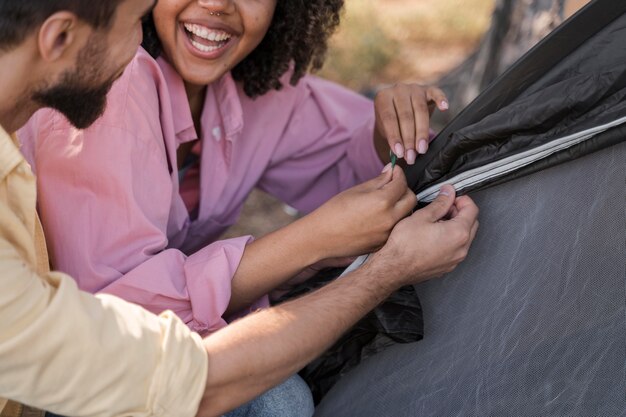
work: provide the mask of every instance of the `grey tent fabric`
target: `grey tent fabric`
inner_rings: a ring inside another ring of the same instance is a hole
[[[424,204],[433,199],[442,183],[453,183],[463,193],[471,193],[481,208],[481,229],[467,260],[447,277],[416,286],[423,310],[424,339],[417,343],[395,346],[367,360],[343,377],[320,403],[316,416],[626,416],[626,46],[626,1],[595,0],[551,34],[497,80],[442,131],[432,144],[429,153],[406,171],[409,184]]]
[[[619,144],[572,161],[471,194],[481,208],[481,229],[466,261],[452,273],[442,279],[430,281],[416,287],[422,303],[425,329],[424,339],[417,343],[395,346],[365,361],[341,380],[326,396],[316,411],[317,417],[422,416],[626,416],[626,140]]]

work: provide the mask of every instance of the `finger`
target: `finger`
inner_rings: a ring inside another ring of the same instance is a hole
[[[429,130],[429,139],[428,137],[429,143],[433,141],[437,135],[437,131],[436,133],[431,127]]]
[[[428,101],[428,109],[429,115],[431,118],[433,114],[435,109],[437,108],[436,103],[433,101]]]
[[[382,135],[386,138],[390,148],[395,153],[397,157],[402,158],[405,156],[400,129],[396,112],[393,101],[393,97],[389,94],[383,91],[376,96],[375,100],[376,116],[377,124],[382,127]]]
[[[402,197],[396,204],[396,213],[399,219],[404,218],[414,210],[417,204],[417,199],[415,193],[411,190],[407,188],[404,195]]]
[[[388,183],[392,180],[393,176],[392,167],[390,162],[383,169],[381,173],[376,177],[360,184],[352,188],[357,188],[361,191],[365,192],[369,192],[381,189],[384,185]]]
[[[403,180],[405,184],[408,184],[407,181],[405,173],[403,169],[397,165],[396,166],[393,171],[393,176],[394,178],[398,177],[398,178]]]
[[[446,216],[445,218],[447,219],[451,219],[457,216],[458,214],[458,210],[456,206],[456,204],[453,204],[450,210]]]
[[[362,184],[366,190],[374,190],[381,189],[383,186],[392,181],[393,176],[392,165],[393,164],[389,163],[383,169],[381,173],[376,177]]]
[[[470,197],[466,196],[458,198],[455,203],[458,210],[457,215],[453,217],[454,220],[459,221],[465,222],[468,226],[473,224],[477,221],[479,210],[477,206]]]
[[[449,103],[446,94],[442,90],[437,87],[432,86],[427,89],[427,98],[429,102],[434,104],[441,111],[447,111],[449,108]]]
[[[413,91],[411,98],[413,108],[415,124],[416,136],[417,152],[420,154],[424,154],[428,150],[429,136],[430,114],[428,108],[428,102],[427,97],[422,87],[416,86]]]
[[[416,144],[416,126],[413,107],[411,100],[411,96],[409,92],[403,89],[402,91],[398,91],[394,96],[394,105],[400,129],[406,160],[409,165],[414,164],[416,156],[415,150]]]
[[[404,174],[403,170],[398,167],[393,170],[393,175],[392,179],[381,187],[381,190],[384,191],[388,198],[392,199],[395,202],[399,201],[405,193],[408,188],[405,174]]]
[[[479,228],[479,223],[477,220],[472,226],[472,228],[470,232],[470,238],[468,243],[468,247],[471,245],[476,236],[477,232]]]
[[[476,218],[478,216],[479,210],[478,206],[475,203],[468,195],[458,197],[455,201],[455,204],[459,211],[459,213],[467,211]]]
[[[449,212],[452,206],[455,202],[455,191],[453,187],[449,185],[444,185],[441,189],[439,194],[436,199],[427,206],[419,211],[431,222],[436,222],[444,218]]]
[[[457,205],[459,202],[460,197],[456,197],[455,202],[452,207],[449,213],[447,218],[448,220],[451,219],[455,218],[458,214],[459,210]]]

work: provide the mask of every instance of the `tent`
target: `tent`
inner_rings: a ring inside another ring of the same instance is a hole
[[[595,0],[549,35],[488,88],[437,136],[428,154],[406,173],[422,204],[432,200],[441,183],[453,183],[461,193],[470,193],[481,209],[481,229],[466,261],[446,277],[415,286],[422,304],[425,337],[421,342],[396,345],[366,360],[340,380],[317,407],[316,417],[360,416],[626,416],[626,0]]]

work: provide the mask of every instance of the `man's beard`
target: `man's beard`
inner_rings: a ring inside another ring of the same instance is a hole
[[[95,122],[105,111],[107,95],[116,78],[114,75],[104,81],[99,81],[102,67],[106,67],[105,45],[97,41],[93,35],[85,47],[78,54],[76,69],[67,71],[63,74],[60,82],[53,86],[44,88],[34,92],[31,99],[43,106],[52,108],[62,113],[76,128],[85,129]]]

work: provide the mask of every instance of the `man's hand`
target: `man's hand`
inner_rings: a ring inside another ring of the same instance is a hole
[[[367,262],[375,266],[380,263],[386,272],[381,279],[389,279],[392,286],[397,287],[408,284],[414,284],[452,271],[466,256],[479,226],[477,218],[479,209],[468,196],[456,198],[454,188],[448,185],[443,187],[440,194],[431,204],[398,223],[391,234],[386,245]]]
[[[235,322],[206,338],[204,342],[209,361],[209,368],[204,395],[198,413],[199,417],[218,416],[248,401],[292,375],[334,343],[350,327],[399,287],[437,276],[453,269],[465,256],[478,228],[477,208],[469,197],[455,198],[453,187],[445,186],[440,196],[430,205],[397,224],[386,245],[361,268],[331,283],[319,290],[275,307],[257,312]],[[275,263],[269,263],[267,269],[275,268]]]
[[[416,204],[415,194],[408,188],[404,174],[401,169],[390,170],[390,166],[380,176],[345,191],[334,197],[312,213],[283,228],[263,237],[247,246],[242,259],[232,281],[231,296],[227,314],[232,314],[248,306],[260,297],[282,286],[293,277],[308,267],[326,259],[350,257],[378,250],[387,240],[395,224],[409,214]]]

